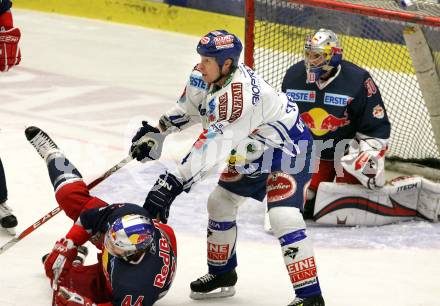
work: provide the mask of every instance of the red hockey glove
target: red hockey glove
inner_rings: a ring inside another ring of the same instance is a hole
[[[73,260],[77,257],[77,247],[71,239],[63,238],[56,242],[51,253],[47,257],[44,262],[45,271],[47,276],[51,279],[53,289],[56,289],[59,281],[61,281],[62,276],[72,267]]]
[[[92,300],[75,292],[71,291],[64,287],[60,287],[58,291],[56,292],[55,297],[55,301],[54,305],[63,306],[98,306]]]
[[[19,64],[21,60],[21,53],[18,45],[21,35],[19,28],[13,28],[12,14],[8,11],[1,15],[0,16],[0,72],[4,72],[8,70],[14,66]]]

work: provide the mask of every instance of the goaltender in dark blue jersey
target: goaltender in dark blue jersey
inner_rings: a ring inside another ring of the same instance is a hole
[[[342,60],[327,84],[324,88],[320,89],[318,83],[311,83],[307,82],[305,63],[301,61],[289,68],[282,83],[282,91],[286,93],[290,100],[296,102],[299,108],[303,121],[308,125],[312,132],[315,140],[333,140],[333,146],[322,151],[320,159],[333,160],[336,144],[343,139],[353,139],[357,132],[374,138],[389,139],[391,127],[381,95],[378,88],[368,72],[352,63]]]
[[[177,262],[175,241],[169,243],[170,239],[163,224],[155,223],[155,237],[153,245],[149,252],[139,263],[134,265],[121,258],[115,257],[110,254],[103,248],[102,262],[106,279],[112,290],[112,305],[151,305],[156,301],[166,294],[172,282],[175,272]],[[104,235],[108,231],[111,224],[117,219],[123,216],[131,214],[143,215],[149,217],[148,212],[143,208],[137,205],[131,204],[113,204],[108,206],[100,208],[95,208],[84,211],[80,216],[81,223],[84,228],[92,233],[92,237]],[[128,304],[127,297],[130,297],[132,303]]]

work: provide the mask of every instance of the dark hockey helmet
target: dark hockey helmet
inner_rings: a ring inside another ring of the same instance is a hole
[[[142,215],[130,214],[118,218],[115,220],[106,233],[104,240],[104,245],[107,251],[112,255],[121,258],[132,263],[135,255],[147,252],[147,251],[151,250],[154,244],[154,234],[155,232],[153,222],[147,217]]]
[[[219,66],[223,66],[225,61],[230,58],[233,62],[233,66],[237,66],[243,48],[240,39],[235,35],[224,30],[216,30],[210,32],[201,38],[197,46],[197,50],[198,54],[208,57],[214,57],[219,65]]]

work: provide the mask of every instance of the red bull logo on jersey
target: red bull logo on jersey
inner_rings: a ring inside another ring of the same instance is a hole
[[[383,119],[385,115],[385,112],[383,108],[379,104],[377,105],[373,108],[373,113],[372,113],[375,118],[379,119]]]
[[[335,94],[329,93],[325,93],[324,98],[324,104],[329,105],[336,106],[345,107],[349,104],[350,104],[353,99],[354,98],[344,95]]]
[[[310,129],[314,135],[318,136],[322,136],[330,132],[334,132],[339,128],[350,124],[350,120],[348,118],[348,114],[345,112],[343,117],[337,117],[329,113],[325,110],[321,108],[314,108],[310,110],[301,114],[301,117],[303,121]]]
[[[316,91],[298,90],[288,89],[286,93],[287,97],[292,101],[297,102],[305,102],[314,103],[316,99]]]

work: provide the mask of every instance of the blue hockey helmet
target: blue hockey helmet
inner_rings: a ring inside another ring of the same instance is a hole
[[[127,261],[131,262],[134,255],[148,251],[151,249],[154,243],[154,234],[155,232],[153,222],[147,217],[142,215],[130,214],[118,218],[115,220],[105,234],[104,245],[107,251],[112,255],[116,257],[122,258]]]
[[[307,37],[304,49],[304,58],[307,75],[307,83],[315,83],[321,76],[339,65],[342,59],[342,50],[337,36],[333,31],[326,29],[320,29],[312,35]]]
[[[219,66],[223,66],[224,62],[229,58],[233,61],[232,65],[237,66],[243,48],[240,39],[235,35],[230,33],[225,30],[216,30],[210,32],[201,38],[197,46],[197,50],[198,54],[208,57],[214,57],[219,65]]]

